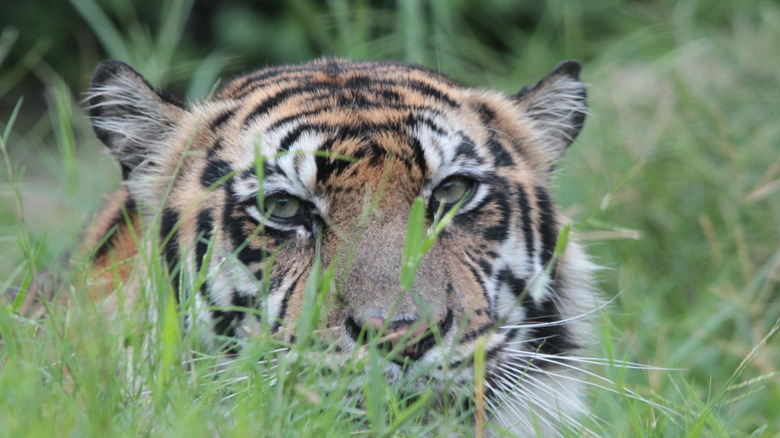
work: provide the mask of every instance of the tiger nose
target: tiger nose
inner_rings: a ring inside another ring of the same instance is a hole
[[[402,319],[391,321],[388,325],[385,319],[377,317],[369,317],[362,324],[363,328],[380,333],[387,327],[385,334],[377,340],[379,346],[387,351],[392,351],[400,355],[400,359],[407,358],[414,360],[418,359],[434,346],[436,341],[431,327],[427,321],[418,319]],[[441,334],[447,329],[443,325],[445,317],[435,312],[429,320],[435,325],[439,327]],[[391,360],[398,362],[399,357],[395,357]]]
[[[383,336],[383,340],[391,343],[394,348],[400,341],[406,339],[407,344],[415,343],[423,337],[429,331],[429,326],[426,322],[418,320],[400,320],[391,322],[385,336]],[[364,322],[363,326],[367,328],[376,330],[378,332],[382,330],[385,326],[385,320],[377,317],[371,317]],[[441,318],[438,318],[437,323],[441,321]]]

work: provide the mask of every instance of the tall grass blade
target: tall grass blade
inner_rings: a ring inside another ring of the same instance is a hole
[[[129,62],[133,59],[130,48],[123,37],[121,33],[105,13],[99,4],[93,0],[69,0],[70,3],[89,24],[92,30],[100,41],[111,58],[122,60]]]

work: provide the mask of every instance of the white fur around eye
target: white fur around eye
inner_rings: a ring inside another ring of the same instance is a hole
[[[253,205],[248,207],[247,207],[245,211],[250,217],[259,223],[263,223],[264,219],[259,210],[257,206]]]
[[[236,201],[241,202],[246,202],[256,197],[259,189],[259,183],[255,177],[249,178],[237,179],[233,186],[233,190],[235,197]]]

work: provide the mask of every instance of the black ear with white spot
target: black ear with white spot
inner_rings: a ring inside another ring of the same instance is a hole
[[[172,130],[175,123],[185,111],[180,103],[153,88],[140,74],[126,64],[118,61],[106,61],[98,65],[92,77],[91,88],[88,95],[90,117],[97,137],[104,143],[119,162],[125,179],[138,167],[153,160],[154,154],[159,152],[160,146]]]
[[[541,138],[542,146],[552,162],[561,156],[578,135],[584,123],[587,112],[587,98],[585,85],[579,78],[581,67],[580,62],[568,60],[559,64],[539,82],[534,85],[527,86],[511,97],[524,115],[532,121],[534,130]]]

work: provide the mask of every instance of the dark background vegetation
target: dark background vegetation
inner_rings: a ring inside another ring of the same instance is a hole
[[[185,0],[181,2],[162,2],[158,0],[122,1],[37,0],[25,2],[5,2],[0,20],[5,41],[13,41],[3,61],[4,74],[0,96],[3,111],[8,112],[22,95],[39,105],[47,76],[53,71],[75,90],[85,90],[92,68],[101,60],[122,55],[142,60],[142,64],[168,63],[157,84],[183,93],[192,75],[204,61],[225,75],[269,65],[300,62],[321,56],[344,56],[361,59],[396,59],[427,65],[468,82],[492,73],[501,76],[540,74],[547,70],[549,58],[576,58],[586,62],[601,53],[604,47],[639,28],[652,26],[676,14],[674,1],[638,0],[558,1],[462,0],[424,2],[411,0],[385,1],[361,1]],[[170,60],[154,60],[146,57],[154,54],[154,41],[173,4],[191,4]],[[734,8],[751,9],[749,1],[736,6],[726,2],[713,2],[696,8],[697,20],[707,28],[729,26],[728,17]],[[114,32],[136,46],[128,52],[120,52],[105,42]],[[634,52],[631,57],[646,56],[646,52]]]

